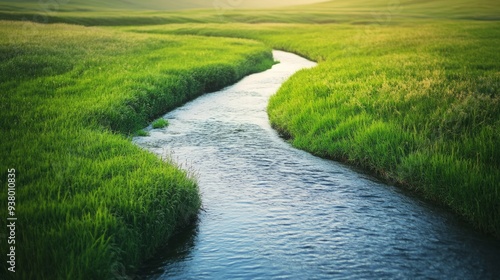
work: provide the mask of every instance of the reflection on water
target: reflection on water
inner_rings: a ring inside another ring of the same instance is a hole
[[[500,244],[467,228],[452,215],[335,162],[320,159],[291,147],[276,135],[267,122],[266,107],[268,99],[290,75],[302,68],[313,67],[313,63],[291,54],[275,51],[275,58],[281,62],[268,71],[250,76],[233,86],[216,93],[208,94],[166,115],[171,125],[164,129],[150,131],[151,136],[133,139],[137,144],[161,156],[170,156],[179,163],[196,169],[205,211],[201,212],[197,224],[179,234],[143,270],[142,277],[150,279],[357,279],[361,278],[394,279],[416,278],[453,279],[494,279],[500,276]]]

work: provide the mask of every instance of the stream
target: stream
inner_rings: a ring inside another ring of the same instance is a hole
[[[151,260],[141,270],[139,277],[146,279],[442,279],[500,279],[500,242],[476,232],[451,213],[339,163],[319,158],[289,146],[270,126],[266,111],[268,100],[288,78],[300,69],[314,67],[315,63],[290,53],[274,51],[275,60],[281,62],[268,71],[248,76],[234,85],[217,92],[207,94],[165,115],[171,125],[162,129],[147,129],[151,136],[134,138],[134,143],[162,157],[168,157],[185,169],[195,174],[202,194],[203,208],[196,224],[179,233]]]

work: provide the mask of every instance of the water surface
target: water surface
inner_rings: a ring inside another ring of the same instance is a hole
[[[218,92],[205,95],[166,115],[171,125],[164,129],[150,130],[150,137],[134,138],[135,143],[163,157],[170,157],[184,167],[195,171],[202,195],[204,210],[200,214],[197,224],[181,233],[143,268],[142,277],[150,279],[409,279],[494,279],[500,276],[500,246],[498,242],[473,231],[459,221],[454,215],[412,197],[393,187],[383,184],[338,163],[318,158],[292,147],[281,139],[270,127],[266,112],[268,100],[291,75],[300,69],[312,67],[316,64],[292,54],[274,51],[275,59],[281,62],[268,71],[247,77],[235,85]]]

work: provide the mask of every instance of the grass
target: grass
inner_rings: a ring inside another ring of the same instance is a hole
[[[108,279],[124,276],[133,272],[143,260],[151,255],[179,227],[184,225],[197,214],[201,203],[195,179],[172,164],[142,150],[131,143],[129,135],[145,126],[160,115],[205,92],[216,90],[233,83],[247,74],[265,69],[273,64],[270,49],[261,43],[238,39],[219,39],[209,40],[195,36],[165,36],[145,34],[127,34],[110,30],[57,24],[53,25],[33,24],[32,33],[23,32],[25,23],[4,21],[0,23],[0,123],[1,132],[0,155],[0,185],[6,185],[7,169],[15,168],[17,177],[16,212],[18,226],[16,242],[17,279]],[[6,217],[7,202],[6,191],[0,194],[1,216]],[[1,242],[1,251],[6,253],[6,242]],[[6,220],[2,219],[0,226],[5,229]],[[5,275],[7,266],[3,265],[1,273]]]
[[[301,23],[309,24],[346,23],[361,25],[356,28],[361,29],[367,24],[373,25],[403,23],[419,20],[451,19],[458,20],[476,20],[487,21],[500,19],[498,11],[498,0],[459,0],[455,1],[447,0],[420,1],[406,0],[379,0],[325,1],[321,3],[291,7],[269,8],[275,6],[302,4],[315,1],[302,0],[258,1],[244,1],[222,0],[207,1],[197,0],[179,2],[150,0],[146,1],[122,1],[114,0],[105,2],[76,0],[42,5],[37,1],[33,0],[17,1],[12,0],[0,2],[0,19],[9,20],[26,20],[44,23],[70,23],[89,26],[128,26],[170,24],[199,23]],[[205,10],[177,10],[197,7]],[[255,9],[261,7],[268,7],[268,9]]]
[[[152,0],[130,0],[126,1],[114,0],[103,1],[91,0],[66,0],[55,2],[42,2],[35,0],[3,0],[1,4],[3,9],[15,11],[24,10],[28,11],[36,9],[40,10],[53,8],[52,9],[63,12],[83,11],[87,12],[92,11],[124,11],[128,12],[136,10],[143,11],[165,11],[191,9],[219,9],[223,8],[227,9],[246,8],[266,8],[280,6],[300,5],[318,2],[323,2],[320,0],[276,0],[272,2],[263,0],[245,1],[220,0],[216,1],[194,0],[175,1]]]
[[[388,1],[335,1],[302,7],[265,10],[206,10],[174,12],[154,11],[83,11],[62,7],[58,12],[37,14],[32,5],[24,9],[17,4],[1,5],[0,18],[110,26],[106,28],[86,28],[68,25],[40,25],[27,22],[2,22],[0,26],[1,158],[1,180],[5,180],[7,167],[19,169],[19,223],[29,225],[18,237],[21,243],[33,246],[19,247],[19,263],[28,264],[23,270],[26,277],[51,278],[108,278],[129,272],[171,233],[172,225],[180,223],[193,213],[199,204],[195,183],[186,174],[132,146],[127,136],[174,107],[204,92],[223,87],[250,72],[270,66],[269,50],[261,44],[247,40],[220,38],[233,37],[258,40],[271,47],[297,53],[320,63],[316,68],[299,72],[289,80],[271,100],[268,111],[271,122],[294,146],[323,157],[345,161],[365,168],[392,182],[408,187],[435,201],[446,205],[481,230],[500,237],[500,52],[499,1],[484,0]],[[1,196],[0,208],[4,209],[5,198]]]
[[[162,118],[160,119],[159,119],[153,122],[152,125],[153,129],[163,128],[168,126],[169,125],[168,121]]]
[[[135,136],[146,137],[144,136],[149,136],[150,134],[146,131],[142,129],[138,130],[135,134]]]
[[[328,47],[318,39],[316,44],[296,44],[285,48],[294,49],[322,62],[316,69],[303,72],[289,81],[271,101],[268,110],[272,124],[292,136],[294,145],[320,156],[346,161],[372,170],[382,177],[417,190],[427,197],[447,205],[483,231],[500,236],[500,108],[500,56],[497,47],[500,43],[500,24],[496,22],[439,22],[405,26],[377,26],[354,42],[348,33],[352,28],[325,27],[307,36],[324,36],[340,44]],[[274,44],[284,44],[284,40],[274,37]]]

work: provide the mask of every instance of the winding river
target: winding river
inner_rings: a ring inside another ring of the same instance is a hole
[[[143,268],[140,277],[148,279],[401,279],[494,279],[500,277],[500,243],[472,230],[453,215],[341,164],[318,158],[292,147],[278,136],[269,124],[266,112],[267,101],[292,74],[303,68],[314,67],[314,63],[289,53],[274,51],[275,59],[281,62],[268,71],[246,77],[238,83],[219,92],[207,94],[166,115],[170,123],[167,128],[150,130],[150,136],[134,138],[135,143],[163,157],[170,157],[181,166],[195,173],[199,183],[204,208],[196,225],[180,233],[152,260]]]

